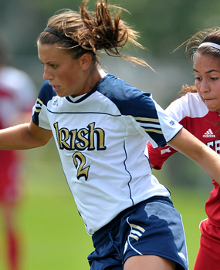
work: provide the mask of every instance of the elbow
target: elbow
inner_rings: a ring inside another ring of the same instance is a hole
[[[39,147],[44,146],[50,141],[53,135],[51,130],[46,130],[39,127],[32,123],[31,124],[27,126],[28,142],[31,147],[29,148],[35,148]]]

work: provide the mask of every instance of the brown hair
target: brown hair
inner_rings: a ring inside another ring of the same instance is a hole
[[[188,59],[193,60],[198,53],[205,55],[203,54],[209,55],[212,57],[220,58],[220,50],[210,46],[203,46],[199,48],[198,49],[199,45],[205,42],[210,42],[215,43],[220,45],[220,27],[211,27],[213,28],[209,28],[199,31],[190,38],[184,42],[173,51],[175,51],[184,45],[186,46],[185,48],[185,52]],[[197,90],[194,84],[190,85],[183,85],[181,90],[179,92],[180,94],[184,94],[188,92],[194,93],[198,91]]]
[[[48,20],[47,27],[51,28],[59,32],[60,37],[46,31],[44,31],[39,35],[38,40],[41,44],[54,44],[56,43],[62,45],[62,49],[68,49],[75,59],[80,57],[85,53],[91,53],[94,61],[98,62],[97,57],[99,55],[97,51],[105,51],[108,55],[122,58],[140,65],[150,67],[144,60],[135,57],[127,56],[121,54],[121,49],[123,49],[127,42],[131,42],[136,46],[143,49],[142,45],[136,41],[138,37],[138,32],[129,28],[123,20],[121,20],[121,12],[122,8],[114,6],[109,6],[114,8],[114,15],[112,19],[110,10],[106,0],[104,4],[103,0],[98,0],[96,4],[96,12],[91,12],[87,10],[86,5],[88,0],[83,0],[78,12],[69,9],[65,10],[62,10],[53,16]],[[117,8],[119,12],[115,12]]]
[[[196,93],[197,91],[197,90],[194,84],[190,85],[186,85],[188,84],[184,85],[183,85],[181,90],[179,92],[180,94],[184,94],[189,92],[192,93]]]
[[[220,50],[210,46],[205,46],[198,48],[200,44],[204,43],[205,42],[210,42],[215,43],[220,45],[220,27],[211,27],[213,28],[209,28],[199,31],[195,34],[189,39],[182,43],[176,50],[184,45],[186,45],[185,52],[187,56],[188,59],[193,60],[197,53],[206,54],[207,54],[213,57],[220,57]]]

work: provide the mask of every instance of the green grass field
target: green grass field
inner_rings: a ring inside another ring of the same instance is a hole
[[[91,239],[84,229],[84,225],[76,209],[74,201],[63,174],[57,152],[52,141],[48,146],[38,149],[27,151],[26,196],[20,207],[18,215],[19,227],[23,244],[23,266],[22,270],[46,270],[50,269],[57,270],[65,269],[84,270],[89,269],[86,257],[93,249]],[[192,270],[199,245],[200,232],[198,227],[201,220],[205,218],[204,205],[207,198],[191,189],[175,188],[169,187],[172,193],[172,199],[176,208],[178,209],[182,216],[184,224],[188,248],[190,268]],[[1,241],[0,246],[0,270],[7,270],[4,260],[4,242],[3,225],[0,221],[0,237]]]

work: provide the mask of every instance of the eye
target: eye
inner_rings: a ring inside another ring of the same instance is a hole
[[[197,76],[195,78],[196,81],[201,81],[203,79],[201,77]]]
[[[55,69],[59,66],[58,65],[54,64],[50,64],[50,66],[54,69]]]
[[[215,81],[218,80],[218,77],[211,77],[211,80]]]

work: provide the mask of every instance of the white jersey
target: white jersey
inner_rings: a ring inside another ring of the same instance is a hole
[[[155,146],[163,146],[179,132],[182,126],[167,115],[152,98],[150,93],[145,93],[127,84],[122,80],[108,73],[94,88],[91,92],[77,98],[57,96],[47,81],[43,84],[33,112],[33,122],[41,128],[52,130],[59,153],[64,173],[76,203],[79,212],[84,221],[87,232],[91,235],[109,222],[123,210],[151,197],[156,195],[161,196],[170,196],[169,191],[152,175],[148,159],[143,153],[148,140]]]
[[[20,112],[31,112],[31,109],[36,99],[37,91],[36,87],[29,76],[24,72],[13,67],[7,66],[9,67],[2,67],[0,70],[0,113],[1,123],[3,127],[7,127],[16,124],[20,121]]]

